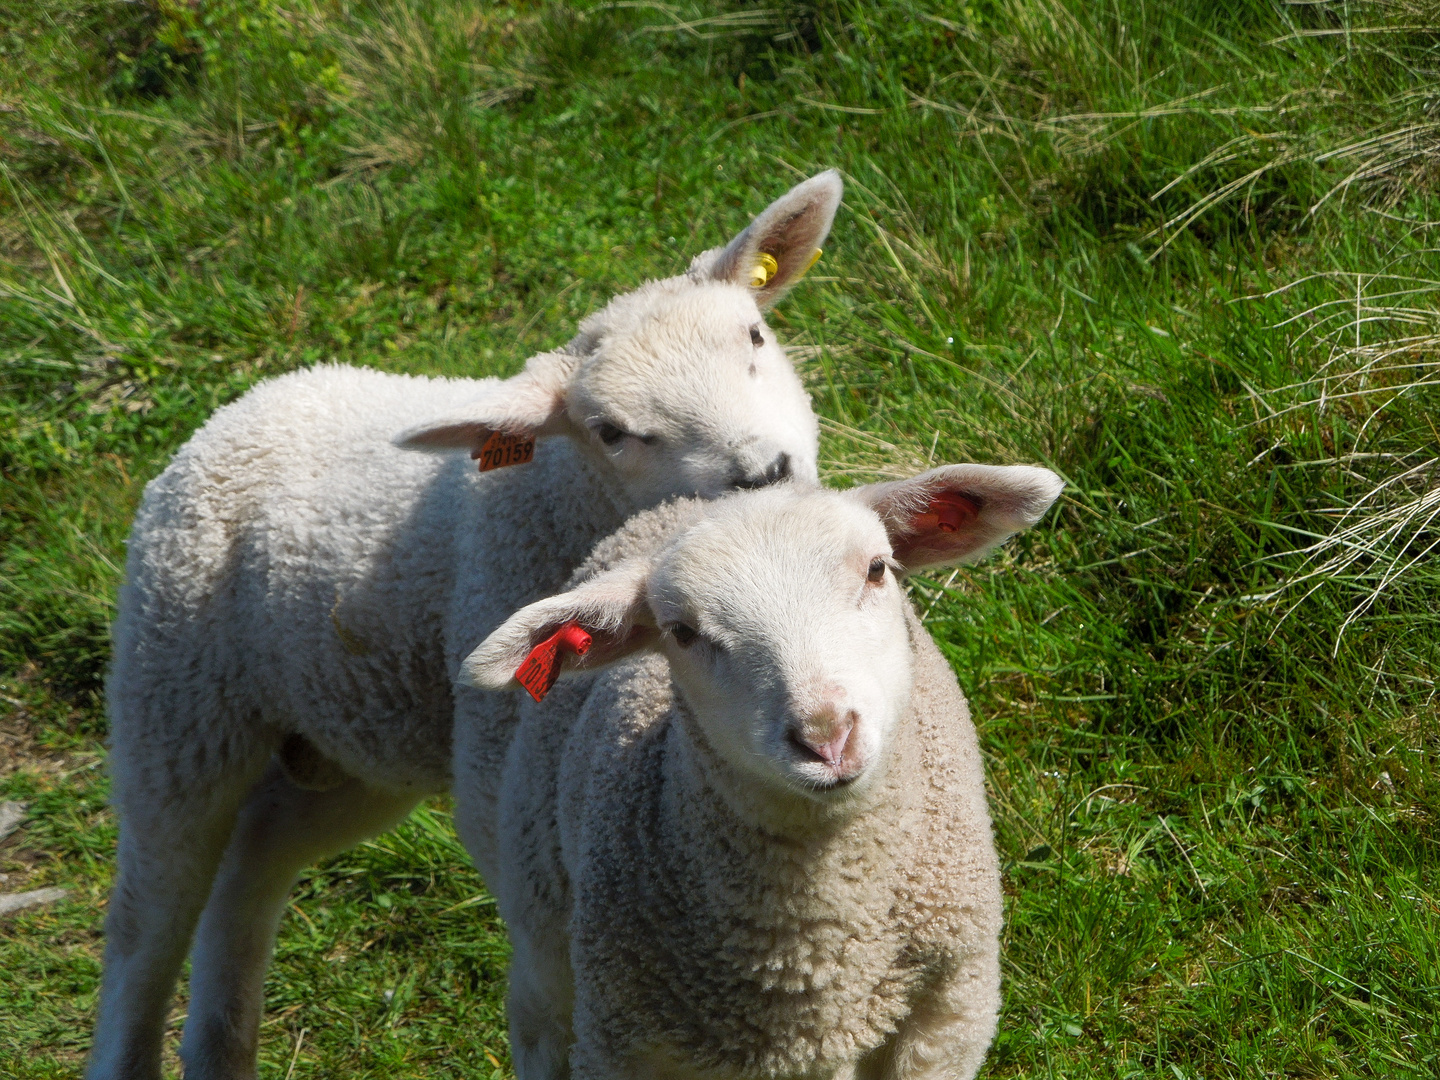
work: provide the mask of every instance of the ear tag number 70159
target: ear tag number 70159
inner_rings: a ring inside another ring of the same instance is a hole
[[[515,678],[527,691],[536,702],[541,702],[553,686],[559,674],[563,652],[569,651],[582,656],[591,648],[592,636],[576,623],[567,623],[549,637],[535,646],[515,673]]]
[[[479,472],[485,472],[504,467],[531,462],[534,456],[536,441],[534,436],[526,434],[513,434],[501,431],[493,431],[478,451],[472,452],[472,457],[479,460]]]

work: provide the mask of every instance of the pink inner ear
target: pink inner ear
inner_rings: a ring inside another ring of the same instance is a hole
[[[958,532],[974,524],[979,514],[979,504],[977,500],[969,496],[943,491],[933,495],[928,506],[924,512],[916,516],[912,523],[912,528],[919,532],[938,531],[946,533]]]

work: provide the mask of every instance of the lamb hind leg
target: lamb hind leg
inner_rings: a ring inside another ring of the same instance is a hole
[[[299,788],[287,778],[278,761],[274,762],[246,799],[200,924],[192,960],[191,998],[181,1053],[189,1080],[247,1080],[255,1076],[259,1024],[263,1008],[263,983],[279,921],[294,881],[306,866],[396,825],[422,797],[381,792],[352,779],[324,792]]]
[[[211,783],[165,782],[152,774],[122,785],[127,797],[119,800],[121,833],[117,857],[119,875],[111,896],[106,923],[106,947],[98,1024],[86,1074],[89,1080],[160,1080],[162,1041],[170,999],[244,791],[254,775],[236,767],[228,778],[216,777]]]

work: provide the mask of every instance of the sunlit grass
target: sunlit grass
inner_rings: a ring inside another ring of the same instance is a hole
[[[774,315],[822,414],[822,469],[836,485],[953,460],[1045,463],[1070,481],[1061,508],[991,562],[913,586],[916,601],[972,701],[985,747],[1008,898],[1006,1011],[988,1073],[1002,1077],[1432,1077],[1440,1068],[1437,672],[1435,283],[1433,149],[1382,137],[1422,122],[1437,38],[1426,30],[1348,30],[1436,25],[1415,6],[1028,0],[976,4],[520,5],[375,3],[207,4],[205,26],[169,6],[55,0],[0,9],[0,798],[30,802],[32,822],[0,847],[1,892],[61,884],[71,897],[0,925],[0,1075],[74,1077],[89,1039],[115,827],[105,803],[101,677],[124,533],[143,485],[208,414],[260,378],[322,359],[445,375],[509,373],[617,291],[681,268],[797,179],[831,165],[846,172],[847,197],[822,261]],[[504,1076],[503,932],[440,804],[311,873],[296,892],[267,990],[262,1076]]]

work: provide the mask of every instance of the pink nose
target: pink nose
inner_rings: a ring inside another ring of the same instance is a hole
[[[844,763],[844,753],[854,726],[852,721],[848,719],[844,722],[831,725],[823,736],[818,738],[806,732],[798,734],[798,741],[824,763],[834,768],[838,768]]]
[[[790,740],[803,757],[822,765],[838,779],[846,779],[860,770],[858,741],[853,738],[859,714],[853,709],[843,709],[833,702],[827,702],[806,716],[790,734]]]

